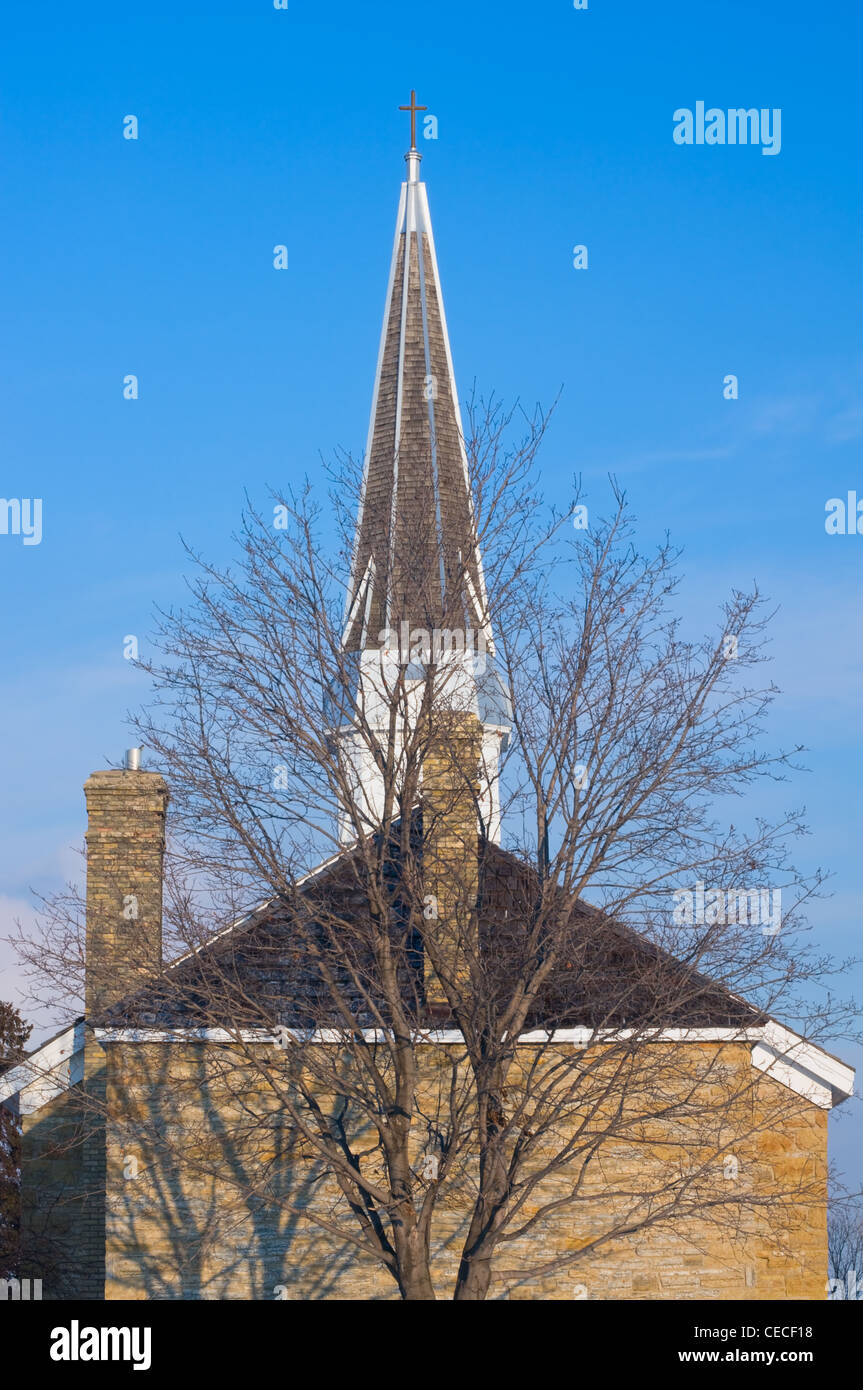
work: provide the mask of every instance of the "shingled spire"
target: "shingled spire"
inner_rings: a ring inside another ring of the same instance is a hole
[[[460,415],[425,185],[419,179],[420,153],[413,147],[407,154],[408,178],[402,186],[370,421],[362,501],[355,542],[344,638],[348,651],[386,644],[387,630],[404,642],[404,630],[460,627],[481,635],[492,646],[484,582],[477,544]]]
[[[406,155],[407,177],[401,189],[374,390],[362,490],[345,611],[343,650],[360,655],[360,667],[368,673],[383,660],[415,664],[417,651],[422,650],[421,664],[457,656],[468,680],[460,685],[484,731],[483,749],[490,771],[481,780],[484,830],[494,839],[498,836],[497,755],[510,727],[509,699],[494,666],[494,645],[473,510],[466,453],[426,189],[419,176],[421,156],[415,146],[415,96],[412,92],[411,110],[412,144]],[[376,772],[363,754],[358,773],[374,819]],[[363,698],[363,679],[358,680],[357,698]]]

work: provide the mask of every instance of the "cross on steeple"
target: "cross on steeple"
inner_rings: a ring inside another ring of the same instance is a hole
[[[415,102],[416,93],[412,88],[410,105],[404,105],[399,107],[399,111],[410,111],[411,115],[411,150],[416,150],[416,113],[419,111],[425,111],[429,109],[425,106],[417,106]]]

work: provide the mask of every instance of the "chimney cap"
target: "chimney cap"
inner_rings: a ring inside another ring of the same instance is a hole
[[[141,762],[141,748],[138,747],[125,750],[124,763],[124,769],[128,771],[135,771],[140,770]]]

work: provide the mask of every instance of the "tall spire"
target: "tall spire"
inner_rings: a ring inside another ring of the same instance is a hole
[[[349,651],[386,644],[379,634],[410,628],[459,627],[489,634],[486,595],[476,537],[462,427],[425,184],[418,179],[421,156],[413,144],[405,156],[408,178],[402,186],[391,264],[366,453],[362,503],[357,527],[343,641]],[[411,124],[417,109],[412,91]]]
[[[471,495],[467,459],[426,189],[419,176],[421,157],[415,143],[416,100],[412,91],[410,106],[399,108],[411,112],[411,146],[405,156],[408,174],[401,188],[374,389],[362,489],[346,603],[342,648],[362,655],[368,672],[385,657],[406,662],[419,630],[433,644],[437,634],[459,634],[464,670],[474,709],[488,736],[487,756],[497,768],[497,753],[511,723],[508,697],[493,664],[494,647]],[[488,787],[487,834],[496,826],[496,789]],[[374,788],[365,788],[374,802]],[[373,776],[366,768],[363,781]]]

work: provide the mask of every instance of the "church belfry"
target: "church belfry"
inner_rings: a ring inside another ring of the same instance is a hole
[[[419,680],[430,665],[446,673],[452,707],[478,718],[483,733],[479,802],[481,829],[490,839],[499,840],[498,756],[512,726],[509,697],[494,662],[494,641],[473,508],[466,449],[442,297],[426,187],[420,179],[421,156],[415,144],[416,96],[411,92],[411,147],[405,156],[408,176],[401,189],[372,404],[359,514],[356,527],[342,644],[356,659],[356,699],[371,724],[377,703],[381,720],[386,719],[386,667],[401,666]],[[358,792],[368,811],[368,829],[374,828],[381,801],[380,778],[365,742],[342,729],[353,752]],[[343,839],[353,838],[357,826],[343,823]]]

